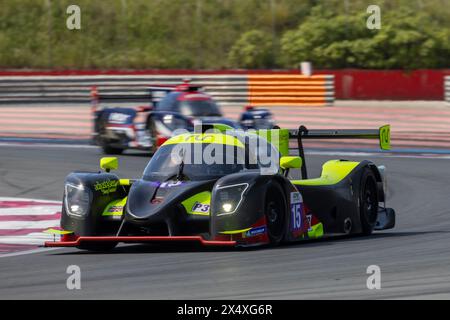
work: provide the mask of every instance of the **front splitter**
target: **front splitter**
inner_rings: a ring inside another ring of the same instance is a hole
[[[207,240],[200,236],[82,236],[72,241],[49,241],[44,244],[45,247],[77,247],[84,243],[107,242],[134,243],[161,243],[170,242],[193,243],[197,243],[206,246],[229,247],[235,247],[238,242],[231,240],[221,241],[211,240]]]

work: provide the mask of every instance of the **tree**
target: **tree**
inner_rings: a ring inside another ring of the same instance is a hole
[[[232,67],[251,68],[266,68],[272,66],[274,62],[273,49],[273,44],[271,36],[259,30],[252,30],[243,34],[235,43],[232,47],[229,54],[229,62]]]
[[[388,12],[382,16],[382,26],[380,30],[370,30],[366,28],[366,20],[368,16],[365,12],[348,15],[336,14],[319,5],[312,10],[312,15],[296,29],[288,31],[282,36],[281,45],[284,65],[290,67],[301,61],[311,61],[317,68],[342,68],[346,67],[365,68],[401,68],[408,69],[449,67],[449,60],[442,57],[450,57],[450,32],[440,24],[429,19],[429,15],[423,12],[417,12],[405,6]]]

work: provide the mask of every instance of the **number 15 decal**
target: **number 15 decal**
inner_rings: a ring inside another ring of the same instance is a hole
[[[300,230],[302,227],[302,209],[303,211],[302,204],[302,199],[301,194],[297,192],[293,192],[292,194],[291,192],[291,209],[292,225],[292,229],[295,231]]]

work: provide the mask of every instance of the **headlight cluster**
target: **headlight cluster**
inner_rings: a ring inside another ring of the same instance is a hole
[[[80,217],[86,216],[89,210],[90,204],[90,192],[81,185],[77,186],[72,184],[65,184],[65,198],[66,210],[68,214]]]
[[[219,211],[218,216],[222,215],[231,214],[235,212],[239,206],[243,198],[243,194],[247,189],[249,185],[247,182],[242,184],[238,184],[234,185],[224,186],[217,187],[217,198],[219,205]]]

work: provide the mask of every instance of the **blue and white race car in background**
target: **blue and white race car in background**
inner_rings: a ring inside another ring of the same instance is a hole
[[[128,149],[135,149],[148,150],[152,155],[159,146],[172,136],[175,129],[185,129],[192,132],[196,121],[205,124],[222,124],[237,129],[271,129],[274,125],[272,114],[269,110],[247,106],[237,121],[224,118],[219,107],[211,96],[202,91],[200,87],[185,83],[175,86],[156,86],[148,87],[148,92],[143,95],[130,95],[98,94],[97,89],[93,91],[94,142],[101,146],[105,154],[119,154]],[[104,102],[113,103],[120,102],[145,103],[145,105],[132,107],[100,106]],[[160,100],[156,101],[159,96],[163,96]]]

